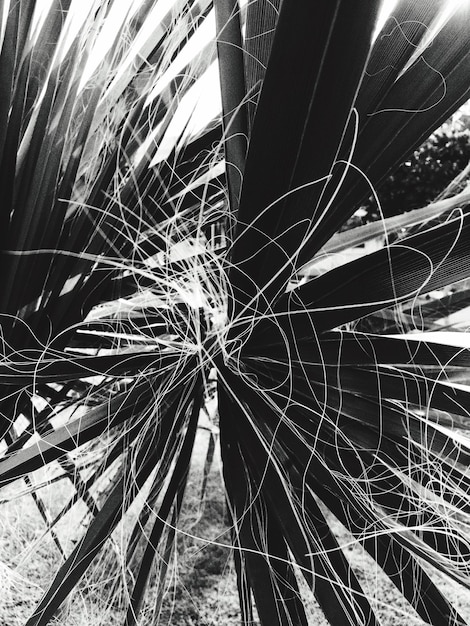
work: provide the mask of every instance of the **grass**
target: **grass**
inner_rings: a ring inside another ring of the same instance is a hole
[[[207,481],[206,494],[202,503],[200,496],[209,435],[208,430],[200,429],[193,459],[176,547],[172,557],[160,618],[161,624],[233,624],[239,622],[239,614],[235,575],[231,564],[225,502],[220,479],[220,458],[217,456]],[[19,626],[24,624],[61,563],[60,554],[50,535],[43,538],[44,526],[39,517],[32,496],[17,498],[17,487],[2,491],[2,497],[10,501],[2,505],[0,548],[1,578],[4,591],[4,600],[0,607],[0,625]],[[121,624],[123,609],[115,599],[113,609],[99,601],[123,577],[119,569],[121,555],[119,549],[122,537],[130,532],[135,516],[131,515],[126,520],[126,525],[117,529],[113,536],[114,546],[106,568],[103,563],[84,579],[74,600],[63,608],[53,624],[80,626],[87,624]],[[69,551],[83,531],[83,507],[76,507],[61,521],[56,531],[62,545]],[[72,494],[72,486],[65,481],[41,488],[38,493],[52,515],[58,512]],[[148,593],[148,605],[143,608],[142,623],[151,615],[155,608],[152,604],[153,593]],[[35,473],[36,480],[46,479],[46,474],[52,472],[49,468]],[[149,585],[155,589],[155,578]]]
[[[235,571],[231,557],[230,536],[225,499],[220,478],[221,466],[218,448],[208,477],[204,499],[200,498],[210,432],[203,427],[198,433],[176,542],[157,623],[164,626],[233,626],[241,622]],[[50,535],[43,537],[44,526],[41,522],[32,496],[15,498],[15,489],[2,490],[2,497],[11,500],[2,506],[0,545],[0,581],[3,591],[3,600],[0,606],[0,626],[23,626],[61,562],[60,555]],[[105,596],[123,576],[119,568],[122,556],[119,552],[120,537],[128,533],[133,519],[131,515],[126,521],[126,527],[117,529],[113,536],[115,551],[110,551],[107,565],[102,563],[84,578],[72,600],[67,602],[52,622],[53,626],[114,626],[122,623],[124,609],[116,598],[110,604]],[[376,564],[344,527],[325,509],[325,516],[354,568],[383,626],[419,625],[423,623]],[[433,578],[463,616],[470,621],[470,607],[468,592],[436,570]],[[56,530],[62,544],[69,549],[81,534],[84,509],[76,506],[62,521]],[[60,509],[71,495],[71,486],[65,481],[41,488],[38,492],[52,514]],[[146,602],[139,623],[143,626],[155,621],[156,575],[151,580]],[[309,626],[324,626],[328,624],[316,601],[308,596],[308,590],[304,589]],[[35,473],[36,480],[46,479],[51,467]]]

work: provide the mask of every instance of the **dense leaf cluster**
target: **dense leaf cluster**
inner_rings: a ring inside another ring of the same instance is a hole
[[[387,217],[395,215],[417,208],[423,207],[433,201],[470,162],[470,130],[449,130],[434,134],[427,140],[392,174],[385,181],[378,190],[378,195],[383,215]],[[363,205],[367,213],[363,221],[370,221],[378,218],[377,204],[372,197]]]

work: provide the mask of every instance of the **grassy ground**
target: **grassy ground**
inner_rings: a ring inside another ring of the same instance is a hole
[[[220,460],[216,454],[208,480],[205,499],[202,508],[199,495],[209,436],[208,431],[200,430],[187,489],[187,500],[180,522],[181,529],[169,568],[169,575],[161,606],[157,608],[152,600],[144,607],[141,624],[146,626],[157,623],[170,626],[231,626],[239,623],[238,601],[235,577],[231,561],[224,500],[220,477]],[[0,626],[22,626],[62,561],[59,551],[51,538],[42,536],[43,526],[31,496],[26,496],[2,505],[0,519],[0,581],[3,599],[0,605]],[[83,582],[80,592],[68,603],[54,621],[55,626],[92,626],[122,624],[122,599],[125,595],[122,589],[115,602],[108,606],[107,595],[122,578],[119,568],[120,543],[128,530],[123,526],[115,532],[113,548],[104,562],[99,562]],[[329,516],[341,544],[348,545],[347,554],[355,567],[361,582],[370,594],[383,626],[396,626],[422,623],[360,547],[352,542],[346,531]],[[470,620],[470,592],[463,591],[439,574],[435,574],[464,617]],[[56,532],[67,551],[71,549],[74,539],[82,530],[76,513],[66,517]],[[41,491],[41,496],[53,513],[67,500],[70,491],[66,484],[59,483]],[[320,626],[327,625],[313,601],[308,608],[310,623]],[[17,484],[1,495],[12,496],[19,490]],[[155,581],[152,581],[148,596],[155,599]]]

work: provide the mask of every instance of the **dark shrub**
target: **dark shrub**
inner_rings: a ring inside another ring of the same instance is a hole
[[[420,148],[391,175],[378,190],[378,195],[380,200],[383,213],[386,217],[399,214],[409,210],[422,207],[434,200],[447,186],[466,166],[470,159],[470,130],[446,130],[434,134],[420,146]],[[367,213],[362,219],[366,222],[372,221],[378,217],[378,210],[375,200],[371,197],[364,207]]]

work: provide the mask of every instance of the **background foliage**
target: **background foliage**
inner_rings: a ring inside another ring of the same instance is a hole
[[[402,213],[406,211],[425,206],[435,200],[439,195],[467,166],[470,160],[470,131],[450,128],[447,124],[423,143],[394,173],[390,175],[377,191],[383,215],[388,217]],[[365,223],[378,218],[377,206],[374,199],[370,198],[363,206],[367,214],[363,216],[362,222]]]

